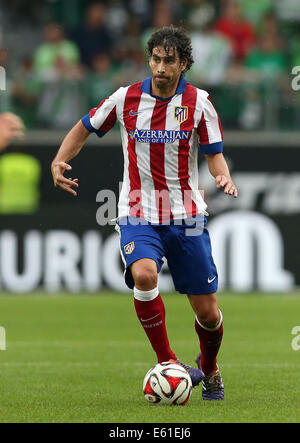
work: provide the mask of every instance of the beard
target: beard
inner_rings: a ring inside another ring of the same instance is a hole
[[[170,88],[173,86],[173,82],[171,81],[169,77],[159,76],[155,76],[154,78],[154,82],[156,87],[161,90],[165,90]]]

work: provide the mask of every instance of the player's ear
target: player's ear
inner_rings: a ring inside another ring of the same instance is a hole
[[[187,62],[188,64],[187,60],[183,60],[183,62],[182,60],[180,64],[181,66],[181,71],[184,72],[187,66]]]
[[[149,65],[150,67],[151,65],[152,57],[152,53],[151,55],[150,53],[148,61]]]

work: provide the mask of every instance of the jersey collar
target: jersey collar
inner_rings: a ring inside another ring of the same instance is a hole
[[[143,81],[140,88],[142,92],[152,95],[151,92],[152,77],[150,76]],[[187,81],[182,75],[180,80],[175,94],[184,94],[186,87]]]

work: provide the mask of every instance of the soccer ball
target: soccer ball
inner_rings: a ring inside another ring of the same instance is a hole
[[[187,403],[191,395],[192,389],[192,382],[189,374],[182,366],[176,363],[164,362],[153,366],[145,376],[143,383],[143,390],[145,398],[150,404],[173,405],[183,405]]]

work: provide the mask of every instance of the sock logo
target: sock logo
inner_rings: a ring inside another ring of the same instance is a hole
[[[145,319],[141,318],[142,323],[143,322],[146,322],[151,320],[159,316],[161,314],[159,313],[154,316],[147,319]]]

